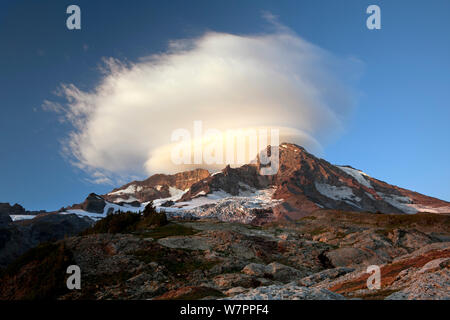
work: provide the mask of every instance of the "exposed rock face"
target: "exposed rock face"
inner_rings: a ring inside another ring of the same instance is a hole
[[[103,213],[106,203],[104,198],[94,193],[90,193],[83,203],[74,205],[69,209],[81,209],[90,212],[99,213]]]
[[[20,205],[19,204],[15,204],[12,206],[8,203],[0,203],[0,216],[1,214],[16,215],[22,215],[26,214],[26,210]]]
[[[113,202],[119,202],[124,200],[128,202],[136,200],[142,203],[153,200],[163,198],[168,198],[172,196],[171,189],[172,188],[183,191],[189,188],[195,183],[210,176],[209,171],[204,169],[194,169],[196,170],[182,172],[172,175],[160,174],[156,174],[143,181],[133,181],[119,188],[114,189],[113,191],[103,196],[106,200]]]

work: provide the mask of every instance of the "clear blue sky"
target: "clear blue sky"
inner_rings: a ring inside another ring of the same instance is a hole
[[[82,201],[89,192],[106,193],[112,186],[87,183],[85,173],[75,168],[61,156],[60,140],[70,129],[69,124],[60,124],[55,114],[41,111],[43,100],[54,98],[53,92],[62,83],[73,83],[85,91],[91,88],[99,81],[98,65],[102,57],[113,57],[135,61],[140,57],[165,50],[169,40],[197,36],[208,30],[242,34],[265,32],[267,25],[261,14],[266,11],[279,16],[280,22],[292,29],[300,36],[340,57],[353,56],[365,63],[357,87],[360,97],[344,133],[325,146],[324,158],[333,163],[349,164],[366,172],[372,176],[399,186],[450,201],[450,75],[450,0],[414,1],[371,1],[357,0],[335,1],[256,1],[252,0],[204,1],[62,1],[1,1],[0,11],[0,202],[20,203],[28,209],[44,209],[51,210]],[[82,11],[82,30],[74,32],[65,29],[66,9],[69,4],[78,4]],[[379,4],[382,14],[382,30],[373,31],[367,30],[365,9],[371,4]]]

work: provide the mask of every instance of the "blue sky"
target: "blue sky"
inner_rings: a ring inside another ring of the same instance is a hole
[[[74,166],[61,155],[61,140],[72,129],[68,123],[59,123],[57,114],[42,111],[42,101],[54,99],[54,93],[61,83],[72,83],[83,90],[90,91],[102,77],[98,70],[102,57],[112,57],[133,62],[151,54],[165,52],[170,40],[201,36],[206,30],[238,34],[257,34],[266,32],[269,26],[262,16],[265,11],[278,16],[279,22],[293,30],[297,35],[339,57],[363,61],[359,77],[355,84],[359,99],[342,133],[325,144],[323,157],[332,163],[353,165],[374,177],[402,187],[450,201],[450,150],[449,146],[450,130],[450,75],[449,1],[364,1],[360,0],[330,1],[134,1],[44,1],[2,1],[0,5],[0,202],[20,203],[28,209],[44,209],[51,210],[82,201],[90,192],[105,193],[113,188],[109,185],[101,185],[88,182],[89,175]],[[79,4],[82,12],[82,31],[68,31],[65,25],[66,9],[69,4]],[[366,9],[371,3],[381,6],[382,30],[366,29]]]

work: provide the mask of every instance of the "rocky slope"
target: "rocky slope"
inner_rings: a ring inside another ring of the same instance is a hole
[[[0,299],[22,299],[46,294],[55,299],[303,299],[345,299],[349,298],[380,299],[449,299],[450,216],[434,214],[402,215],[364,214],[340,211],[320,210],[311,215],[294,221],[268,224],[261,228],[237,223],[226,223],[215,220],[173,221],[167,225],[125,234],[92,234],[65,239],[27,255],[1,278]],[[65,273],[66,264],[78,264],[82,271],[82,289],[70,291],[64,288],[65,281],[58,276]],[[381,290],[369,290],[366,286],[366,266],[377,263],[381,268]],[[39,274],[55,276],[44,280],[47,285],[35,277]]]

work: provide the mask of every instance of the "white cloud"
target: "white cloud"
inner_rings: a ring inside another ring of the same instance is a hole
[[[300,144],[314,152],[320,151],[320,143],[340,132],[353,102],[353,96],[342,77],[343,66],[352,67],[349,63],[341,60],[296,35],[285,27],[276,24],[276,30],[269,34],[246,36],[209,32],[198,38],[172,41],[166,53],[142,58],[138,62],[126,64],[111,58],[105,60],[102,79],[98,86],[88,93],[72,85],[62,85],[60,93],[68,102],[63,106],[46,101],[43,107],[60,113],[75,126],[63,147],[70,153],[78,167],[99,174],[94,180],[105,181],[111,177],[135,174],[144,175],[160,172],[175,172],[183,169],[169,162],[168,147],[171,143],[171,134],[175,129],[184,128],[192,131],[193,121],[202,119],[204,127],[222,130],[263,126],[284,128],[280,140]]]

